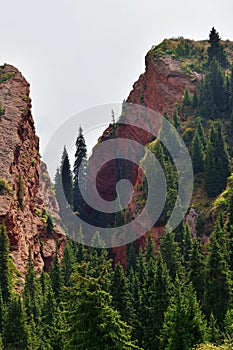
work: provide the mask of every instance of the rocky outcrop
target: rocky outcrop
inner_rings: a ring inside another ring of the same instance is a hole
[[[182,70],[181,62],[175,59],[170,55],[164,55],[161,57],[154,59],[152,51],[146,55],[146,66],[145,73],[140,76],[137,82],[133,85],[133,89],[130,93],[126,102],[130,105],[133,104],[142,105],[162,114],[166,107],[170,114],[173,112],[174,104],[181,102],[186,86],[192,94],[203,76],[197,73],[187,74]],[[109,162],[103,166],[95,181],[90,181],[97,189],[102,198],[111,201],[116,198],[116,184],[119,180],[119,163],[114,160]],[[113,138],[124,138],[134,140],[146,145],[153,140],[153,136],[143,129],[143,125],[139,128],[118,123],[116,130],[111,124],[99,139],[99,142],[104,142]],[[132,219],[137,211],[137,198],[140,194],[138,189],[142,187],[142,175],[139,167],[130,165],[130,174],[124,173],[122,178],[129,178],[134,188],[134,192],[129,205],[129,213]],[[124,265],[126,264],[125,247],[113,248],[116,261],[120,260]],[[159,244],[160,236],[164,233],[164,229],[160,227],[152,227],[152,235],[156,243]],[[101,155],[105,159],[111,159],[110,150],[107,146]],[[89,167],[90,171],[96,168],[93,154],[89,161]],[[145,246],[146,234],[137,241],[138,246]],[[131,155],[135,152],[134,147],[128,149],[121,153]],[[119,143],[119,154],[123,146]],[[122,162],[120,168],[127,169]],[[110,219],[106,217],[106,222]],[[91,179],[95,177],[91,175]],[[96,153],[94,148],[93,153]],[[92,192],[92,187],[89,191]]]
[[[19,271],[24,274],[28,258],[29,248],[31,246],[35,268],[40,273],[44,266],[48,268],[54,255],[57,244],[60,256],[62,253],[65,240],[65,236],[61,226],[61,222],[59,218],[58,207],[45,165],[40,161],[39,146],[39,139],[36,135],[35,131],[34,122],[31,113],[31,101],[29,96],[30,90],[29,85],[19,71],[11,65],[4,65],[0,70],[0,166],[0,181],[2,184],[0,191],[0,222],[5,222],[10,241],[10,247],[14,262]],[[52,232],[48,232],[46,221],[49,214],[55,223]]]
[[[170,55],[166,55],[155,60],[151,52],[149,52],[145,58],[146,66],[145,73],[140,76],[137,82],[133,85],[133,89],[130,93],[127,102],[130,103],[141,104],[151,109],[160,113],[163,113],[166,107],[170,113],[173,109],[175,103],[180,102],[184,94],[185,89],[187,86],[192,94],[196,86],[200,81],[203,75],[196,73],[189,75],[183,72],[181,68],[181,62],[175,59]]]

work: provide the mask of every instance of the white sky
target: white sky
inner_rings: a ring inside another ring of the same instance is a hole
[[[153,0],[55,0],[19,0],[1,0],[0,38],[0,63],[9,63],[17,67],[31,84],[31,93],[33,108],[33,116],[36,124],[37,132],[41,140],[41,149],[42,155],[46,145],[57,128],[66,120],[78,112],[97,105],[113,103],[119,103],[128,96],[133,84],[144,71],[144,57],[152,45],[160,43],[164,38],[182,36],[193,39],[206,39],[212,26],[216,27],[223,39],[233,39],[233,0],[198,0],[194,1],[176,0],[159,1]],[[93,125],[98,124],[102,121],[93,121]],[[92,137],[94,144],[96,138]]]

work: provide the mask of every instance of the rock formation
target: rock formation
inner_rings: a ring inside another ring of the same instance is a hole
[[[133,85],[133,89],[130,93],[126,103],[133,104],[142,105],[162,114],[166,108],[171,113],[174,108],[174,104],[181,102],[186,86],[192,94],[202,77],[202,74],[195,73],[189,74],[185,73],[182,69],[180,61],[175,59],[170,55],[165,55],[155,59],[151,50],[147,55],[145,60],[146,66],[145,73],[140,76],[137,82]],[[113,161],[108,163],[101,170],[97,177],[96,185],[101,196],[107,200],[113,200],[116,196],[116,185],[118,172],[116,166],[116,162]],[[114,132],[116,137],[129,138],[141,142],[145,145],[149,143],[152,139],[151,135],[141,129],[134,128],[119,124]],[[134,187],[134,194],[131,202],[135,204],[135,199],[139,187],[142,180],[140,172],[136,166],[132,170],[133,176],[131,180]],[[113,126],[110,125],[98,142],[104,142],[114,137],[113,132]],[[159,237],[164,231],[162,227],[153,227],[152,234],[156,243],[159,244]],[[120,246],[119,248],[114,248],[114,252],[116,256],[116,261],[120,260],[125,264],[125,254]],[[146,238],[146,235],[139,240],[138,244],[144,246]],[[92,157],[89,159],[90,169],[95,167]],[[128,149],[125,154],[134,152],[134,149]],[[132,203],[129,210],[134,211]],[[105,152],[110,152],[107,148]]]
[[[57,244],[59,253],[61,256],[65,240],[65,236],[61,226],[61,222],[59,215],[58,207],[46,167],[40,160],[39,147],[39,139],[36,135],[35,131],[34,122],[31,113],[31,101],[29,95],[30,90],[29,85],[19,71],[11,65],[4,65],[0,70],[0,222],[5,222],[10,241],[10,247],[14,263],[19,271],[24,275],[30,247],[33,255],[35,269],[40,273],[44,267],[48,268],[54,255]],[[49,233],[46,221],[49,214],[55,225]]]

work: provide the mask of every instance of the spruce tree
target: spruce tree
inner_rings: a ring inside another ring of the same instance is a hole
[[[149,259],[155,260],[155,245],[153,240],[151,231],[149,231],[146,243],[146,249],[145,253],[146,261],[148,262],[151,260]]]
[[[8,306],[7,310],[4,324],[3,337],[3,343],[4,349],[9,349],[16,350],[20,349],[24,350],[28,349],[28,346],[30,341],[28,328],[26,322],[26,316],[25,311],[23,307],[21,299],[16,297],[11,300]]]
[[[145,302],[143,299],[143,306],[145,310],[145,317],[143,326],[144,330],[143,345],[144,348],[150,350],[159,349],[159,338],[162,327],[164,320],[164,315],[167,308],[169,304],[171,289],[171,284],[170,280],[169,273],[160,253],[159,254],[157,260],[154,278],[153,282],[149,288],[148,295],[148,300]]]
[[[219,192],[220,191],[216,190],[215,183],[215,177],[216,165],[215,160],[214,149],[212,143],[209,141],[208,141],[206,149],[205,159],[204,166],[204,176],[205,188],[207,193],[209,197],[213,197],[217,195]]]
[[[63,349],[90,349],[97,350],[101,349],[105,350],[116,349],[138,349],[138,347],[131,342],[130,327],[121,320],[119,313],[112,308],[110,294],[102,289],[101,286],[105,277],[105,270],[103,270],[99,276],[95,278],[88,276],[86,265],[81,265],[73,276],[74,286],[71,288],[67,288],[65,296],[65,306],[68,324],[69,326],[64,335],[65,344]]]
[[[198,107],[198,98],[197,91],[195,88],[192,99],[192,103],[191,105],[193,110],[196,110]]]
[[[54,185],[56,197],[59,207],[60,211],[60,215],[65,224],[66,222],[66,200],[65,195],[63,190],[61,173],[60,172],[60,168],[57,168],[54,180]]]
[[[197,174],[203,172],[204,166],[204,157],[203,146],[201,142],[200,138],[197,131],[196,130],[194,137],[191,148],[191,152],[192,162],[194,174]]]
[[[71,207],[73,204],[73,181],[70,163],[68,154],[66,148],[67,147],[64,147],[61,164],[60,174],[61,172],[62,185],[66,201]]]
[[[115,268],[112,279],[111,280],[111,291],[113,307],[117,310],[118,310],[121,316],[122,320],[131,325],[135,317],[133,308],[132,303],[132,296],[130,292],[128,280],[126,276],[123,268],[121,264],[119,263],[118,263]]]
[[[70,282],[70,277],[71,275],[74,271],[74,263],[75,259],[73,253],[72,247],[71,246],[70,241],[67,241],[64,249],[61,267],[61,273],[63,282],[65,286],[69,286]]]
[[[58,301],[59,299],[61,288],[62,281],[61,272],[61,268],[59,262],[58,253],[58,249],[56,248],[55,256],[54,257],[51,267],[50,275],[51,277],[53,291],[55,296]]]
[[[165,319],[160,339],[160,350],[177,350],[192,349],[195,344],[199,344],[203,342],[207,339],[207,327],[206,322],[198,304],[195,293],[191,284],[186,286],[176,277],[174,293],[171,299],[169,307],[165,314]]]
[[[181,265],[181,259],[180,250],[177,242],[175,242],[175,237],[174,233],[170,232],[168,232],[162,237],[161,244],[161,251],[162,257],[167,266],[170,276],[172,281],[174,281],[176,276],[180,271]]]
[[[2,334],[3,330],[4,323],[6,311],[6,305],[3,301],[2,295],[0,292],[0,335]]]
[[[135,271],[136,269],[137,254],[136,249],[134,243],[129,243],[127,246],[126,254],[127,256],[127,267],[126,269],[128,274],[130,272],[131,268]]]
[[[82,196],[81,194],[81,190],[86,192],[87,186],[87,150],[82,128],[80,126],[79,130],[79,134],[76,141],[76,149],[74,167],[74,184],[73,201],[73,205],[74,211],[79,213],[80,215],[83,210],[84,201]]]
[[[216,319],[219,326],[223,328],[223,322],[227,311],[230,307],[232,302],[232,286],[231,275],[229,267],[229,261],[226,255],[226,246],[224,247],[222,238],[218,227],[211,235],[208,258],[206,274],[205,304],[204,304],[206,313],[209,318],[212,312]]]
[[[229,63],[228,62],[226,54],[223,47],[221,43],[221,38],[220,40],[219,34],[214,27],[213,27],[209,35],[209,42],[210,46],[208,49],[208,57],[209,63],[214,59],[216,59],[223,67],[227,67]]]
[[[85,261],[87,253],[87,250],[84,244],[82,228],[81,224],[79,230],[77,240],[77,243],[75,238],[75,242],[73,242],[73,246],[74,254],[76,262],[81,263]]]
[[[10,264],[11,266],[10,260],[9,243],[9,239],[6,230],[5,224],[1,224],[3,225],[0,225],[0,277],[1,275],[0,282],[0,288],[2,295],[3,301],[7,303],[10,299],[12,294],[12,274]]]
[[[47,273],[45,273],[44,278],[45,285],[44,287],[45,291],[43,301],[42,313],[41,317],[42,333],[42,340],[47,349],[54,349],[54,344],[56,340],[56,336],[57,332],[56,327],[56,317],[58,317],[57,312],[56,302],[55,298],[50,277]]]
[[[201,143],[203,147],[203,150],[205,150],[207,141],[204,131],[203,126],[201,121],[201,117],[198,117],[197,120],[196,128],[198,136],[199,136]]]
[[[173,124],[175,128],[179,130],[181,123],[180,116],[178,114],[177,107],[174,108],[173,117]]]
[[[32,320],[36,322],[36,324],[39,324],[41,320],[41,308],[42,300],[41,289],[41,285],[39,280],[36,276],[36,272],[35,272],[31,254],[31,250],[29,250],[28,264],[27,269],[25,280],[25,284],[23,293],[23,297],[26,310],[27,318],[29,322]]]
[[[208,144],[207,145],[204,167],[204,172],[205,186],[207,193],[209,197],[213,197],[217,195],[222,192],[225,188],[227,184],[227,179],[230,174],[230,162],[229,155],[227,150],[225,141],[223,136],[222,127],[220,122],[215,122],[217,123],[212,124],[210,131]]]
[[[189,271],[188,276],[193,285],[197,295],[197,297],[200,303],[203,304],[203,298],[205,290],[206,268],[206,260],[205,255],[203,251],[202,244],[200,239],[195,239],[192,243],[190,254],[189,267]]]
[[[226,91],[224,77],[223,72],[221,67],[215,58],[211,62],[207,70],[206,76],[200,85],[199,111],[199,113],[202,117],[209,119],[215,119],[219,118],[224,115],[224,113],[226,110]]]
[[[191,105],[192,101],[190,95],[189,89],[186,86],[185,90],[183,98],[182,97],[181,111],[184,117],[187,117],[189,114],[191,110]]]

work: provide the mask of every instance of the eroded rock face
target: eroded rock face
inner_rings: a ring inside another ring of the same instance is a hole
[[[181,62],[177,61],[168,55],[159,58],[155,61],[151,53],[146,56],[146,66],[145,73],[140,76],[137,82],[133,85],[133,89],[130,93],[126,103],[133,104],[142,105],[155,111],[162,114],[166,107],[171,114],[174,108],[174,103],[181,102],[186,86],[192,94],[202,77],[201,74],[195,73],[191,76],[184,73],[181,68]],[[98,175],[96,181],[89,181],[96,185],[101,196],[105,199],[110,201],[116,198],[116,187],[117,177],[119,172],[117,168],[116,162],[113,161],[106,164]],[[111,124],[100,138],[98,142],[104,142],[114,137],[131,139],[139,142],[145,146],[152,141],[152,136],[143,130],[143,124],[141,129],[133,128],[126,125],[118,124],[116,131]],[[142,182],[142,175],[139,167],[131,167],[131,181],[135,190],[128,208],[133,218],[135,210],[137,213],[137,199],[138,189]],[[125,248],[120,247],[113,250],[116,256],[116,261],[120,260],[125,265],[126,263]],[[163,228],[152,228],[152,234],[156,242],[159,242],[160,237],[164,232]],[[89,161],[90,169],[95,169],[94,156],[92,156]],[[138,240],[138,245],[145,246],[146,235]],[[123,152],[125,155],[134,153],[134,149],[128,149]],[[106,158],[109,158],[109,153],[111,150],[106,147],[105,150],[106,154]],[[121,146],[119,143],[119,150]]]
[[[35,133],[34,122],[31,113],[31,101],[29,95],[30,92],[29,85],[19,71],[11,65],[5,65],[1,68],[0,77],[0,101],[1,105],[0,128],[0,178],[5,184],[6,190],[0,193],[0,222],[5,222],[7,230],[10,240],[11,250],[14,262],[19,271],[24,275],[30,246],[33,253],[33,257],[36,270],[40,273],[45,265],[48,268],[56,249],[56,244],[58,244],[59,253],[61,256],[65,240],[65,236],[61,226],[61,222],[59,218],[58,206],[54,195],[52,187],[45,165],[41,163],[39,152],[39,139]],[[55,225],[52,234],[47,234],[46,215],[49,214],[53,219]]]
[[[152,54],[148,53],[146,57],[146,68],[145,73],[140,76],[138,80],[133,86],[133,90],[131,91],[127,101],[129,103],[141,104],[162,114],[167,106],[168,111],[172,112],[174,107],[174,103],[180,102],[184,94],[185,89],[187,86],[192,94],[196,86],[200,81],[203,75],[195,73],[191,76],[184,73],[181,68],[181,63],[173,58],[169,55],[161,57],[154,61]]]

